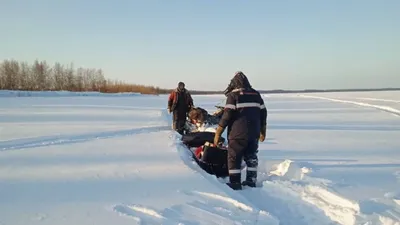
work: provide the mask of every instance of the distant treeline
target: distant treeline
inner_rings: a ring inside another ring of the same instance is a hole
[[[101,69],[87,68],[80,67],[75,69],[73,64],[67,65],[63,65],[57,62],[53,65],[49,65],[46,61],[40,61],[36,60],[31,64],[24,62],[19,62],[15,60],[5,60],[0,63],[0,90],[14,90],[37,91],[72,91],[76,92],[91,91],[106,93],[132,92],[146,94],[158,94],[164,91],[157,87],[134,84],[131,84],[117,80],[106,79],[102,70]]]
[[[106,79],[102,70],[100,69],[78,67],[74,68],[73,64],[63,65],[57,62],[53,65],[49,65],[46,61],[40,61],[36,60],[31,64],[24,62],[19,62],[15,60],[5,60],[0,63],[0,90],[14,90],[37,91],[72,91],[76,92],[91,91],[106,93],[111,93],[132,92],[144,94],[168,94],[173,90],[169,89],[165,89],[153,86],[149,86],[129,83],[117,80]],[[400,90],[400,88],[382,88],[380,89],[342,89],[320,90],[316,89],[300,90],[260,90],[260,93],[266,94],[283,93],[303,93],[326,92],[377,91],[387,91]],[[222,94],[222,91],[212,91],[190,90],[192,95],[218,94]]]

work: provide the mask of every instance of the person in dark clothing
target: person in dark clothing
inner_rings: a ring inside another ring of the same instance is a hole
[[[170,93],[168,101],[168,111],[169,113],[173,112],[173,129],[177,131],[178,133],[183,134],[184,132],[187,114],[193,106],[193,100],[191,96],[191,95],[187,89],[185,89],[185,85],[183,82],[179,82],[178,87],[178,88]]]
[[[257,154],[258,152],[258,141],[262,142],[265,140],[267,120],[267,111],[263,99],[258,91],[253,89],[244,73],[240,71],[236,73],[228,87],[224,92],[227,97],[226,103],[223,114],[216,131],[214,142],[215,146],[219,144],[221,135],[228,126],[228,152],[229,186],[236,191],[242,189],[242,185],[256,187],[258,160]],[[241,164],[243,158],[247,166],[246,180],[241,184]]]

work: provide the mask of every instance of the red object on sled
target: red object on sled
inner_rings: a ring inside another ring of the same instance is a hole
[[[203,151],[203,146],[198,147],[195,151],[195,154],[196,158],[200,159]]]
[[[207,142],[202,146],[198,147],[194,152],[194,153],[196,157],[196,158],[201,159],[202,157],[202,155],[204,151],[204,147],[206,146],[215,147],[215,145],[211,143]],[[227,147],[225,146],[221,146],[218,148],[223,149],[227,149]]]

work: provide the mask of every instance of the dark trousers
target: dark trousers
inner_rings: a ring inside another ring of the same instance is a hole
[[[241,183],[241,163],[243,159],[247,166],[246,177],[246,181],[252,182],[256,182],[257,175],[258,159],[257,155],[258,151],[258,139],[250,140],[229,140],[228,145],[228,167],[229,171],[230,183]]]
[[[185,127],[186,121],[186,112],[183,112],[175,110],[174,112],[173,110],[173,129],[179,133],[180,135],[184,134]]]

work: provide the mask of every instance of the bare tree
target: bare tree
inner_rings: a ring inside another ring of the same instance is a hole
[[[84,83],[83,79],[84,73],[84,68],[80,68],[82,67],[78,68],[76,73],[75,82],[76,91],[83,91],[84,87]]]
[[[19,69],[20,75],[19,74],[20,80],[20,89],[23,90],[33,90],[33,80],[31,75],[32,75],[30,68],[27,62],[21,62],[20,65],[20,71]]]
[[[4,62],[1,62],[0,65],[0,89],[6,89],[6,77],[5,72],[3,68],[4,68]]]
[[[47,90],[51,89],[51,86],[49,77],[51,72],[51,68],[48,65],[46,61],[42,61],[40,62],[37,60],[36,59],[32,67],[32,73],[35,83],[35,90],[39,90],[44,91],[42,90]]]
[[[66,90],[70,91],[74,91],[76,89],[75,78],[74,68],[73,64],[70,64],[68,68],[66,68],[64,72],[64,76],[66,81]]]
[[[19,88],[20,79],[19,76],[19,65],[17,61],[13,60],[5,60],[2,64],[1,71],[2,69],[2,75],[4,84],[3,84],[5,89],[14,90],[20,89]]]
[[[103,71],[100,69],[99,69],[95,71],[95,77],[96,91],[97,91],[101,92],[105,87],[106,81],[104,77]]]
[[[66,86],[66,84],[65,86],[66,80],[64,76],[65,72],[64,73],[64,68],[59,62],[55,63],[53,70],[54,82],[55,85],[54,86],[55,90],[65,90]]]

